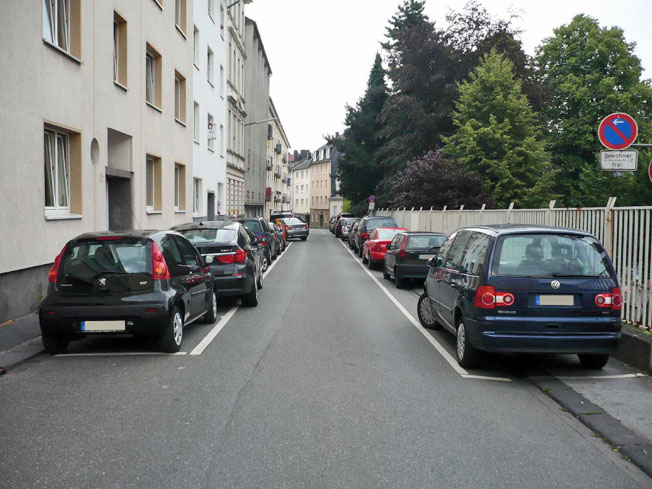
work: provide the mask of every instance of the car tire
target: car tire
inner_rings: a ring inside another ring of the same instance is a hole
[[[302,242],[303,241],[305,241],[309,238],[305,237],[301,237]]]
[[[263,273],[264,272],[260,271],[256,280],[256,286],[258,290],[262,289],[263,287]]]
[[[367,260],[367,265],[369,270],[373,270],[375,267],[375,263],[369,256]]]
[[[258,305],[257,291],[257,287],[254,282],[250,291],[248,295],[241,296],[241,301],[243,306],[250,307],[254,307]]]
[[[397,289],[401,289],[405,287],[405,279],[403,279],[397,272],[395,268],[394,271],[395,285]]]
[[[171,353],[175,353],[179,351],[181,347],[183,339],[183,317],[178,307],[175,306],[164,330],[159,340],[160,348],[163,352]]]
[[[271,255],[271,261],[275,261],[276,260],[278,255],[275,247],[272,246],[274,252]]]
[[[472,345],[469,341],[464,322],[464,318],[460,317],[457,324],[456,345],[456,353],[458,364],[464,368],[473,368],[477,366],[479,362],[481,352]]]
[[[421,295],[418,300],[417,307],[417,312],[420,323],[424,328],[434,330],[439,330],[443,327],[436,321],[435,314],[433,313],[428,299],[427,292],[424,291]]]
[[[609,359],[609,354],[578,354],[579,359],[581,364],[584,369],[602,369],[607,363]]]
[[[266,253],[264,253],[262,257],[261,272],[261,273],[265,273],[268,270],[269,266],[269,261]]]
[[[216,322],[217,318],[217,293],[214,289],[211,294],[211,302],[209,306],[208,310],[203,319],[205,323],[212,324]]]
[[[386,280],[390,280],[391,278],[390,274],[387,272],[386,267],[387,266],[383,265],[383,278]]]
[[[52,336],[47,336],[43,335],[42,340],[43,346],[46,352],[52,355],[60,354],[65,352],[67,348],[69,341],[64,338]]]
[[[363,253],[360,255],[362,259],[362,263],[365,264],[367,263],[367,258],[365,254]]]

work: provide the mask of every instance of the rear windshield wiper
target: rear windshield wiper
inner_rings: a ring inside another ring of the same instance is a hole
[[[558,278],[602,278],[598,275],[587,275],[571,274],[553,273],[552,276]]]

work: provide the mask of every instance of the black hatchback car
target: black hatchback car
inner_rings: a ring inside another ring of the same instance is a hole
[[[190,240],[204,258],[212,257],[210,267],[218,297],[240,297],[243,305],[253,307],[258,303],[257,291],[263,287],[263,272],[264,250],[253,235],[247,231],[243,224],[236,221],[211,221],[180,225],[173,228]]]
[[[447,236],[443,233],[403,231],[397,234],[387,248],[384,264],[383,275],[385,279],[394,279],[397,288],[402,288],[409,279],[425,280],[428,270],[428,261],[436,255]]]
[[[256,218],[245,218],[239,220],[249,232],[253,234],[264,248],[265,252],[264,257],[263,269],[266,270],[277,257],[276,250],[274,243],[273,231],[270,227],[268,221],[261,217]]]
[[[418,301],[418,317],[425,327],[436,328],[443,326],[457,337],[457,359],[461,366],[470,368],[477,364],[480,352],[576,353],[584,368],[602,368],[618,346],[621,328],[621,311],[623,299],[614,269],[606,251],[595,237],[585,232],[558,228],[517,226],[489,226],[462,229],[452,234],[442,246],[437,257],[431,260],[424,293]]]
[[[379,227],[398,227],[395,220],[391,217],[373,216],[366,216],[361,219],[353,237],[354,243],[354,247],[357,251],[359,256],[362,257],[363,245],[373,231]]]
[[[181,347],[184,327],[201,318],[209,322],[215,322],[217,313],[217,300],[209,268],[194,246],[181,234],[170,231],[126,231],[83,234],[67,243],[50,270],[48,291],[39,308],[39,317],[44,348],[51,354],[63,353],[70,341],[97,334],[127,334],[158,337],[161,350],[175,353]]]

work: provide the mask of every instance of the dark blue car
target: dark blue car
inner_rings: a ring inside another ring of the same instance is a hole
[[[622,298],[614,268],[604,248],[594,236],[580,231],[556,228],[508,225],[497,225],[461,229],[451,235],[442,246],[437,256],[430,260],[424,291],[418,302],[418,316],[423,326],[433,329],[444,328],[457,336],[457,360],[462,367],[471,368],[477,365],[481,351],[495,352],[544,353],[577,353],[584,368],[602,368],[616,349],[620,338]]]

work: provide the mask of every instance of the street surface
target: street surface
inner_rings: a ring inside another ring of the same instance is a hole
[[[416,317],[417,290],[398,290],[377,271],[367,273],[349,251],[327,231],[312,230],[308,242],[294,242],[269,271],[256,308],[237,307],[239,303],[221,304],[218,325],[192,324],[185,332],[181,355],[157,355],[149,344],[125,339],[88,339],[71,345],[68,355],[51,357],[44,354],[0,378],[0,488],[468,488],[648,488],[649,480],[527,380],[527,376],[564,372],[582,376],[576,357],[491,357],[485,369],[466,372],[451,363],[454,341],[448,333],[420,330],[406,314]]]

